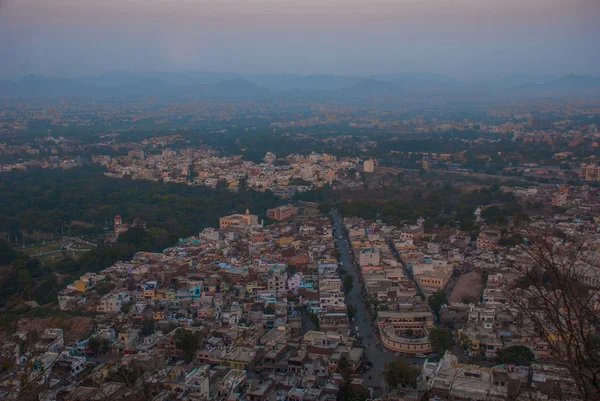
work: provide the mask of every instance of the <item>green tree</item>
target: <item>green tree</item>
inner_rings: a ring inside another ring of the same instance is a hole
[[[172,244],[173,240],[170,236],[168,231],[164,229],[158,228],[152,228],[148,230],[147,243],[145,248],[156,252],[161,252]]]
[[[347,306],[348,318],[351,320],[355,317],[357,313],[357,309],[354,305],[348,304]]]
[[[365,393],[357,388],[352,388],[351,385],[353,379],[352,374],[352,370],[348,361],[345,357],[341,357],[338,363],[338,371],[342,376],[342,382],[340,385],[336,401],[363,401],[367,399],[368,394]]]
[[[106,380],[109,381],[122,383],[129,387],[134,387],[138,380],[144,373],[142,368],[135,368],[119,367],[117,371],[112,372],[108,375]]]
[[[154,320],[150,319],[145,319],[142,321],[141,328],[141,334],[145,336],[149,336],[155,332],[155,324]]]
[[[506,223],[507,221],[503,211],[500,207],[494,205],[486,208],[482,211],[481,216],[484,219],[489,223],[493,224],[497,224],[501,225]]]
[[[128,314],[130,312],[131,308],[133,305],[133,301],[130,302],[122,304],[121,308],[121,312],[124,314]]]
[[[196,351],[200,348],[200,338],[201,340],[200,332],[196,331],[188,330],[181,328],[175,332],[176,347],[183,351],[183,360],[188,363],[194,359]]]
[[[118,240],[118,244],[127,244],[135,246],[141,248],[143,244],[148,244],[148,239],[149,235],[143,227],[132,227],[127,230],[119,235]]]
[[[452,334],[448,330],[441,328],[431,328],[429,332],[429,338],[433,351],[439,355],[443,355],[447,350],[451,350],[453,345]]]
[[[99,355],[102,345],[101,341],[98,338],[94,337],[90,337],[87,342],[87,346],[94,355]]]
[[[323,214],[328,214],[331,209],[331,204],[327,202],[322,202],[324,203],[320,203],[318,207],[319,212]]]
[[[462,349],[466,351],[468,351],[472,349],[473,345],[473,343],[469,337],[461,333],[459,337],[459,344]]]
[[[228,188],[229,186],[228,181],[224,179],[220,179],[217,181],[216,188],[218,190],[224,190]]]
[[[415,366],[405,364],[401,361],[394,362],[390,362],[386,363],[384,368],[381,373],[383,376],[388,388],[392,389],[405,388],[416,388],[419,371]]]
[[[60,261],[55,265],[54,269],[58,272],[65,274],[69,274],[72,275],[78,272],[81,268],[81,267],[78,262],[71,258],[65,258]]]
[[[115,284],[111,282],[102,282],[97,284],[94,288],[97,294],[101,296],[105,295],[109,293],[116,288],[116,284]]]
[[[0,239],[0,265],[5,265],[9,264],[14,260],[16,256],[16,252],[12,247],[6,240],[2,239]]]
[[[315,313],[309,313],[309,318],[311,322],[312,322],[316,329],[316,330],[320,330],[320,321],[318,315]]]
[[[110,346],[110,341],[106,338],[105,337],[102,341],[102,345],[100,351],[101,354],[105,354],[108,350]]]
[[[350,275],[346,275],[343,279],[343,284],[344,292],[347,294],[352,290],[353,286],[353,277]]]
[[[432,294],[428,299],[428,303],[430,307],[439,318],[439,313],[443,305],[448,305],[448,300],[446,295],[444,291],[442,290],[438,290]]]
[[[56,276],[52,274],[49,274],[42,280],[39,283],[35,288],[33,292],[35,301],[42,305],[52,302],[57,301],[58,283]]]
[[[238,190],[243,192],[248,190],[248,180],[245,178],[241,178],[238,183]]]
[[[18,281],[21,287],[24,288],[28,287],[32,282],[32,276],[28,269],[20,269],[18,272]]]
[[[507,364],[528,365],[535,360],[535,354],[531,350],[531,349],[525,346],[518,345],[510,347],[497,350],[497,356],[500,363]]]

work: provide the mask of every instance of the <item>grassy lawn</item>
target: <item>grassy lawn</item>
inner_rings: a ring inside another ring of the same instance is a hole
[[[84,254],[83,252],[75,252],[73,256],[73,252],[67,252],[65,253],[59,253],[37,257],[44,266],[51,266],[57,263],[66,257],[76,260]],[[35,255],[32,256],[35,257]]]
[[[301,214],[294,216],[289,220],[293,221],[300,222],[308,220],[312,220],[316,218],[320,217],[320,214],[317,207],[310,206],[306,205],[300,205],[300,208],[304,210]]]
[[[35,256],[36,254],[53,251],[60,249],[62,242],[48,242],[45,244],[41,244],[32,246],[25,248],[20,247],[16,249],[26,254],[30,256]]]

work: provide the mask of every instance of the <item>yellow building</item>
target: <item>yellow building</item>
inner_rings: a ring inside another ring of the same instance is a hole
[[[70,286],[67,288],[74,289],[80,292],[84,292],[93,287],[101,281],[105,280],[105,276],[101,275],[98,275],[94,273],[87,273],[83,275]]]
[[[432,347],[428,337],[426,336],[415,338],[410,338],[398,335],[395,332],[392,327],[380,327],[380,333],[382,344],[388,349],[394,352],[400,352],[408,354],[424,354],[432,352]]]
[[[420,310],[403,312],[381,311],[378,315],[378,325],[382,343],[386,348],[395,352],[401,352],[410,354],[427,353],[431,352],[432,348],[428,336],[428,331],[433,325],[433,316],[430,311]],[[407,335],[408,330],[412,332],[412,335]]]
[[[245,214],[234,214],[220,218],[219,221],[221,230],[229,226],[249,226],[258,225],[258,216],[250,214],[250,212],[247,208]]]
[[[246,287],[246,291],[251,294],[253,294],[259,291],[262,291],[266,289],[266,285],[254,281],[252,282],[247,283]]]
[[[581,167],[581,180],[586,181],[599,181],[600,179],[600,167],[594,164],[582,164]]]
[[[158,321],[165,320],[165,314],[164,310],[156,310],[154,311],[153,312],[153,320]]]
[[[375,162],[371,159],[367,159],[369,160],[365,160],[363,164],[363,171],[367,173],[373,173],[375,169]]]
[[[277,242],[279,246],[282,246],[290,244],[294,241],[293,237],[289,236],[284,236],[286,237],[280,237]]]

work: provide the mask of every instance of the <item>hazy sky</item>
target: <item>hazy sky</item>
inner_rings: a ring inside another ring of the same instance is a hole
[[[600,75],[600,0],[0,0],[0,76],[11,77],[35,73],[53,76],[78,76],[113,71],[176,71],[189,70],[252,73],[295,73],[374,74],[398,72],[438,72],[464,79],[482,79],[512,74],[528,74],[557,75],[569,73]]]

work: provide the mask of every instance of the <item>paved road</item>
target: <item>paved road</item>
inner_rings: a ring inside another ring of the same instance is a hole
[[[360,377],[366,380],[368,386],[381,388],[381,391],[385,391],[385,383],[380,373],[383,370],[385,363],[400,359],[395,354],[384,350],[379,343],[375,328],[371,323],[360,293],[359,274],[357,267],[353,263],[350,255],[351,249],[346,241],[346,237],[340,238],[342,231],[342,224],[338,215],[332,212],[332,216],[335,230],[335,240],[338,248],[341,254],[340,260],[343,264],[343,268],[353,277],[353,287],[349,294],[346,295],[346,303],[356,306],[357,312],[355,321],[350,323],[352,328],[358,327],[358,331],[363,340],[366,358],[373,364],[372,368]]]

